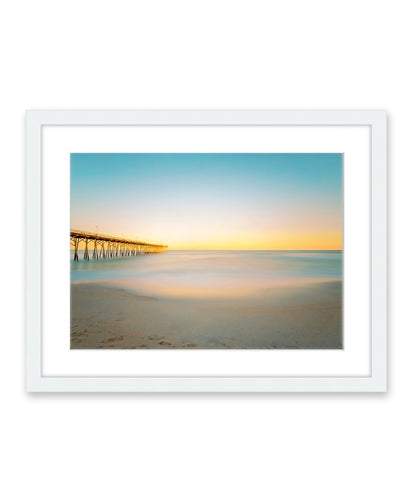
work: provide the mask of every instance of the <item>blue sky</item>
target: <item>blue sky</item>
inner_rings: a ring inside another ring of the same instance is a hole
[[[71,154],[71,228],[81,229],[165,243],[172,249],[342,249],[343,185],[342,154],[91,154]]]

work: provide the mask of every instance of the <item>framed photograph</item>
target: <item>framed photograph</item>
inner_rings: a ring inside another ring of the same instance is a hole
[[[386,392],[387,263],[386,248],[386,113],[382,111],[57,111],[27,111],[26,162],[26,297],[27,391],[39,392]]]

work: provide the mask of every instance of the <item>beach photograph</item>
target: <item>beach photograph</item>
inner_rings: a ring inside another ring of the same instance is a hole
[[[70,283],[71,289],[70,318],[70,349],[343,349],[343,155],[339,153],[71,153],[70,158]]]

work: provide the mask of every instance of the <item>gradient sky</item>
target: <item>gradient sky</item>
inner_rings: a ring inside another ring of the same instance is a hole
[[[343,217],[343,154],[95,154],[71,153],[71,228],[137,239],[168,244],[170,249],[267,250],[292,249],[342,249]]]

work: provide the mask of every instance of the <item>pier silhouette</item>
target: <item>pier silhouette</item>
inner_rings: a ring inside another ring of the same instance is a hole
[[[90,250],[92,259],[137,256],[155,253],[161,253],[167,251],[168,245],[150,243],[137,240],[128,239],[121,237],[106,235],[79,230],[70,229],[70,236],[71,244],[74,249],[74,260],[77,261],[79,260],[80,243],[84,243],[85,245],[83,257],[86,261],[90,259]]]

